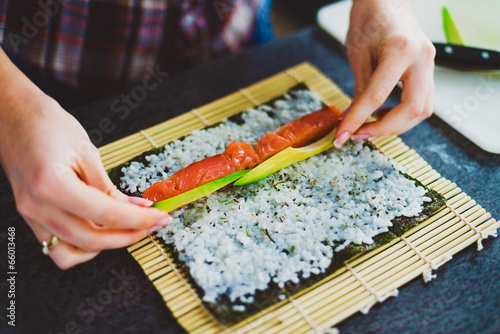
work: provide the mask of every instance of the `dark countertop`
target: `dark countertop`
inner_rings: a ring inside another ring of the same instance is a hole
[[[3,171],[0,171],[0,211],[3,217],[0,222],[1,266],[2,275],[0,297],[1,318],[0,333],[178,333],[182,332],[161,298],[138,266],[125,249],[105,251],[93,260],[66,271],[59,270],[40,250],[40,245],[16,211],[13,196]],[[110,118],[115,126],[114,131],[95,138],[98,145],[103,145],[214,100],[303,61],[311,62],[349,94],[353,91],[353,76],[337,42],[314,26],[258,48],[169,77],[122,121],[110,110],[113,97],[72,111],[88,131],[98,128],[101,119]],[[345,333],[500,333],[500,238],[484,240],[484,250],[477,253],[475,244],[454,256],[453,260],[437,270],[437,278],[426,285],[420,277],[402,287],[398,298],[392,298],[374,307],[368,315],[356,314],[336,326]],[[402,136],[403,140],[445,177],[452,180],[496,218],[500,218],[500,201],[497,190],[500,183],[500,156],[484,152],[434,116]],[[7,288],[6,279],[7,230],[9,226],[16,226],[16,328],[6,326],[5,317]],[[396,105],[397,93],[388,101],[388,105]]]

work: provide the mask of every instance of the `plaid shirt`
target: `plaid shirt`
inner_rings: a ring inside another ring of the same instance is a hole
[[[173,72],[208,60],[217,56],[240,50],[244,45],[254,41],[258,11],[266,1],[252,0],[60,0],[0,0],[0,44],[16,62],[20,62],[40,71],[44,79],[67,85],[85,91],[101,90],[104,94],[113,93],[141,80],[147,73],[146,69],[160,65],[162,71]]]

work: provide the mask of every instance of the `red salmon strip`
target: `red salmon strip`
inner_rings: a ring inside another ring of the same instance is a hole
[[[266,160],[270,157],[289,147],[302,147],[316,138],[320,138],[326,135],[338,125],[341,111],[333,107],[327,106],[323,108],[301,117],[283,126],[275,133],[268,133],[262,137],[257,143],[255,147],[255,151],[259,157],[259,164]]]
[[[267,133],[257,143],[255,149],[247,143],[233,141],[223,153],[193,163],[175,173],[164,181],[158,182],[147,188],[142,197],[150,200],[156,203],[188,191],[228,175],[234,172],[252,168],[279,152],[289,147],[301,147],[315,139],[326,135],[338,125],[340,111],[333,107],[326,107],[303,116],[283,126],[276,132]]]
[[[145,190],[142,197],[150,200],[156,203],[196,188],[205,184],[221,178],[235,172],[255,167],[258,162],[258,157],[252,146],[244,142],[237,142],[233,141],[222,154],[215,155],[193,163],[175,173],[169,178],[163,181],[154,184]]]

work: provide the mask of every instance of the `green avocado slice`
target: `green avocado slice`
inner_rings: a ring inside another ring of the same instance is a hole
[[[152,207],[159,209],[169,212],[195,201],[212,193],[219,189],[224,187],[245,175],[252,170],[244,170],[242,171],[238,171],[214,181],[211,182],[171,198],[155,203]]]
[[[337,128],[336,128],[327,135],[321,139],[307,146],[299,148],[292,148],[290,147],[276,154],[253,169],[247,174],[235,182],[234,185],[239,186],[257,182],[278,171],[292,164],[306,159],[333,147],[333,142]]]

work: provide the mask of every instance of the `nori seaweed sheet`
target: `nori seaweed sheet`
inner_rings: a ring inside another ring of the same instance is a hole
[[[388,232],[382,233],[374,237],[372,244],[353,244],[334,254],[332,262],[324,273],[316,275],[312,274],[307,279],[301,278],[298,284],[287,282],[284,288],[280,288],[272,280],[266,290],[258,290],[253,294],[255,301],[251,305],[237,301],[232,303],[227,295],[220,295],[216,303],[203,302],[209,311],[222,323],[232,323],[237,322],[281,301],[278,296],[283,295],[290,296],[314,284],[342,267],[347,260],[384,245],[399,237],[412,228],[429,218],[445,205],[445,198],[435,191],[424,186],[417,180],[406,174],[402,174],[407,178],[414,181],[417,186],[421,186],[428,190],[425,196],[429,197],[432,201],[423,203],[424,209],[418,217],[398,217],[394,218]],[[201,299],[204,294],[203,289],[199,287],[189,273],[189,269],[178,257],[178,253],[174,245],[162,242],[163,247],[168,251],[172,252],[175,263],[185,270],[195,290]],[[121,171],[122,167],[129,166],[130,161],[112,169],[108,173],[113,183],[120,188],[120,178],[124,175]],[[165,148],[156,148],[143,153],[129,160],[147,163],[145,156],[162,152]],[[241,125],[243,121],[241,112],[228,119]],[[247,309],[243,312],[233,310],[233,305],[245,305]],[[288,93],[298,90],[308,89],[306,85],[301,84],[292,88]],[[272,106],[275,100],[281,99],[281,95],[265,104]],[[232,191],[233,186],[228,186],[222,191]],[[127,195],[141,196],[141,193],[129,193]],[[218,126],[218,123],[211,126]]]

